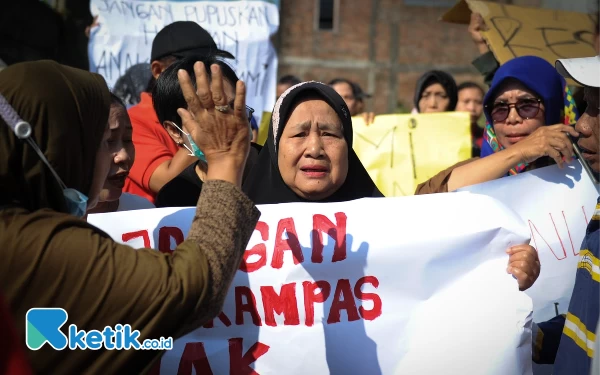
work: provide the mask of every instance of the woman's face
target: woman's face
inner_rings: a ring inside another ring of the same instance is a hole
[[[584,96],[587,106],[586,111],[578,120],[575,128],[580,134],[578,144],[581,149],[583,158],[586,159],[592,169],[597,172],[600,172],[600,159],[599,154],[600,150],[600,122],[599,118],[600,96],[597,88],[586,87],[584,90]]]
[[[419,113],[430,113],[443,112],[447,111],[450,101],[445,89],[440,83],[433,83],[426,88],[421,95],[419,102]]]
[[[477,123],[483,112],[483,93],[478,88],[474,87],[469,87],[463,89],[458,92],[458,100],[456,108],[456,111],[460,111],[469,112],[471,116],[471,123],[473,124]]]
[[[114,201],[120,198],[124,184],[133,163],[135,155],[135,150],[132,141],[132,126],[128,115],[125,109],[119,105],[112,104],[109,117],[109,137],[107,141],[107,147],[100,157],[110,161],[108,175],[104,182],[99,199],[100,202]]]
[[[278,153],[278,166],[284,182],[299,196],[305,199],[318,201],[327,198],[337,191],[343,184],[348,173],[348,145],[343,135],[342,123],[335,111],[324,100],[306,100],[299,103],[294,109],[284,128],[279,144]]]
[[[511,105],[509,110],[508,117],[502,121],[494,121],[494,128],[498,141],[503,147],[508,148],[528,136],[538,128],[545,125],[545,112],[543,103],[539,103],[540,108],[537,114],[533,117],[527,119],[519,114],[516,108],[510,104],[520,103],[522,105],[528,103],[534,103],[538,98],[533,92],[517,81],[511,80],[501,86],[498,92],[501,94],[493,101],[492,108],[502,103]],[[490,113],[494,109],[489,109]]]

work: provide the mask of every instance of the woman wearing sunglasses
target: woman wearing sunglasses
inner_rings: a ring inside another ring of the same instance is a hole
[[[550,63],[538,57],[525,56],[511,60],[499,68],[495,75],[490,88],[484,99],[484,112],[487,122],[480,158],[466,160],[447,169],[417,187],[416,194],[441,193],[515,174],[556,163],[562,168],[565,163],[570,163],[573,158],[573,147],[568,135],[575,137],[579,136],[572,126],[564,125],[575,123],[576,119],[575,106],[565,81]]]
[[[205,56],[203,57],[188,57],[174,63],[163,72],[158,79],[152,93],[153,105],[160,123],[163,125],[175,143],[188,150],[190,156],[195,156],[199,160],[186,168],[178,175],[164,185],[157,194],[155,202],[156,207],[192,207],[196,204],[208,171],[208,167],[203,152],[196,146],[178,113],[178,109],[188,107],[178,80],[178,71],[185,70],[195,84],[194,64],[198,61],[202,62],[206,70],[206,77],[210,82],[212,74],[209,68],[213,63],[219,65],[223,75],[223,89],[230,107],[222,109],[226,111],[232,110],[235,97],[235,88],[238,78],[236,74],[231,67],[221,60],[217,60],[214,56]],[[252,143],[243,176],[244,181],[248,172],[258,159],[258,153],[262,147]],[[246,105],[246,114],[250,123],[254,110]]]

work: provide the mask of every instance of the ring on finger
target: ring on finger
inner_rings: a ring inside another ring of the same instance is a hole
[[[215,109],[220,112],[225,113],[229,111],[230,107],[227,105],[215,105]]]

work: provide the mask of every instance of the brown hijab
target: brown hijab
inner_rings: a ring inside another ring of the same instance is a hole
[[[52,61],[38,61],[12,65],[0,72],[0,92],[7,100],[22,119],[30,123],[32,127],[32,137],[67,187],[76,189],[87,195],[90,190],[93,177],[96,153],[107,125],[110,106],[110,94],[104,79],[99,75],[61,65]],[[67,212],[61,188],[46,165],[42,162],[31,146],[18,139],[5,122],[0,117],[0,203],[0,209],[5,206],[19,206],[32,211],[44,208]]]

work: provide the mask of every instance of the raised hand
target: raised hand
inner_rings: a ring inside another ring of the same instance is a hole
[[[222,179],[240,186],[243,169],[248,155],[250,144],[250,132],[245,103],[245,84],[241,81],[236,82],[236,94],[232,107],[228,101],[223,88],[223,77],[220,67],[214,63],[211,67],[212,78],[210,82],[203,62],[198,62],[193,66],[196,77],[196,90],[189,76],[183,69],[178,72],[178,78],[188,109],[178,108],[178,113],[182,119],[183,124],[190,134],[196,144],[205,155],[208,166],[207,179]]]
[[[472,39],[478,48],[481,54],[483,54],[489,51],[489,49],[485,40],[483,37],[481,32],[487,30],[487,27],[483,18],[481,14],[473,12],[471,15],[470,23],[468,29]]]

